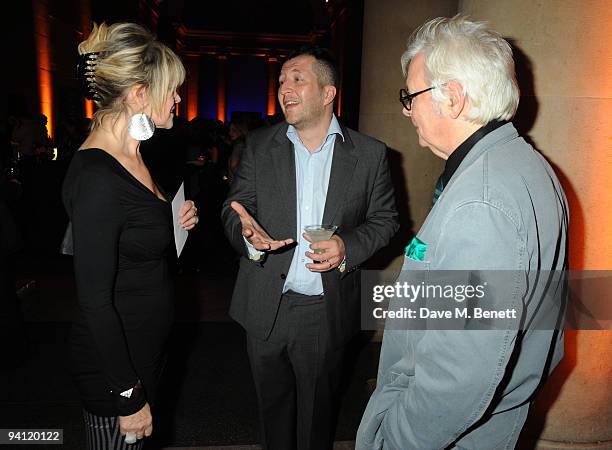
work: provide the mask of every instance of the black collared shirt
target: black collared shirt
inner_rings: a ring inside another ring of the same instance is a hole
[[[507,121],[497,121],[495,120],[488,123],[477,130],[471,135],[451,153],[447,160],[444,171],[438,181],[438,185],[442,183],[440,191],[447,185],[465,157],[474,146],[478,142],[489,133],[507,123]]]

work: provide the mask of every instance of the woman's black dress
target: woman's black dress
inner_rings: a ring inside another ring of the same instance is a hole
[[[76,152],[66,176],[63,187],[63,201],[72,223],[74,251],[74,266],[80,314],[73,325],[70,341],[71,369],[85,409],[91,413],[102,416],[130,415],[142,408],[146,402],[153,403],[164,360],[165,346],[173,319],[173,292],[167,264],[167,253],[173,246],[172,212],[169,203],[161,200],[133,176],[110,154],[100,149],[89,149]],[[138,381],[142,383],[144,396],[140,394],[127,398],[118,394],[135,386]]]

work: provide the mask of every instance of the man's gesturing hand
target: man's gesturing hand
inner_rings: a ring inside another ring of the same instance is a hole
[[[256,250],[263,251],[272,251],[295,242],[293,239],[277,240],[272,239],[268,234],[247,211],[239,202],[233,201],[231,204],[232,209],[237,213],[240,219],[242,227],[242,235],[254,246]]]

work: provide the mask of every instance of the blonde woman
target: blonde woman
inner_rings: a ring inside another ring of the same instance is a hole
[[[173,293],[165,255],[172,248],[173,230],[171,206],[166,195],[154,181],[143,161],[139,150],[141,141],[151,138],[154,128],[172,128],[175,106],[181,100],[175,89],[184,81],[185,71],[179,58],[145,29],[135,24],[95,25],[89,37],[79,45],[78,75],[83,84],[86,97],[94,100],[97,106],[90,133],[73,159],[63,185],[63,201],[71,220],[74,250],[74,265],[80,312],[71,332],[70,347],[72,374],[83,403],[88,449],[141,449],[144,438],[152,434],[152,415],[151,411],[164,361],[164,348],[173,320]],[[181,207],[180,224],[188,231],[198,222],[197,209],[191,200]]]

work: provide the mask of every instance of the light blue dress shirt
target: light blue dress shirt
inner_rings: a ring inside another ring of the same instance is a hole
[[[302,235],[305,226],[322,223],[332,164],[335,140],[337,134],[345,141],[340,126],[335,115],[333,115],[327,134],[321,146],[312,153],[304,146],[295,128],[289,125],[286,135],[293,144],[294,149],[296,176],[296,209],[297,215],[296,226],[297,246],[283,288],[283,293],[289,290],[306,295],[318,295],[323,294],[321,274],[316,272],[311,272],[305,265],[314,262],[304,254],[311,251],[310,244]],[[258,251],[245,239],[251,259],[259,259],[263,253]]]
[[[297,245],[284,286],[283,292],[290,290],[307,295],[318,295],[323,294],[321,274],[316,272],[311,272],[305,265],[314,262],[304,254],[311,251],[310,244],[302,235],[306,226],[322,223],[330,176],[336,135],[344,139],[340,126],[334,114],[333,116],[327,134],[321,146],[312,153],[303,145],[295,128],[290,125],[287,131],[287,136],[294,146],[296,178]]]

